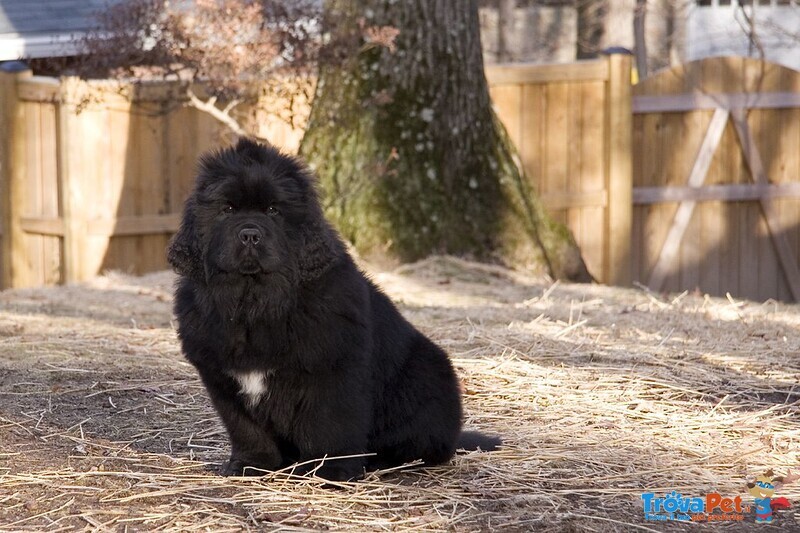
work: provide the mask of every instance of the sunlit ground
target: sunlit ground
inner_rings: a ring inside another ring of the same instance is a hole
[[[765,304],[687,295],[657,296],[638,290],[551,282],[450,258],[436,258],[390,272],[371,272],[372,277],[399,303],[405,315],[449,351],[463,379],[468,426],[502,435],[507,445],[499,452],[461,454],[449,465],[433,469],[373,473],[366,480],[331,489],[314,479],[297,479],[283,472],[260,478],[221,478],[214,469],[228,454],[225,435],[192,368],[181,359],[170,317],[172,274],[162,273],[136,278],[114,274],[80,286],[0,292],[0,530],[159,529],[189,531],[276,527],[303,529],[510,531],[538,528],[583,531],[663,530],[664,525],[644,519],[641,494],[700,496],[713,492],[752,503],[745,484],[769,468],[778,476],[800,468],[800,307],[769,302]],[[767,530],[800,527],[791,509],[779,513]],[[800,482],[779,487],[776,494],[800,505]],[[752,510],[738,523],[712,526],[745,531],[753,527]],[[673,524],[674,531],[698,526]]]

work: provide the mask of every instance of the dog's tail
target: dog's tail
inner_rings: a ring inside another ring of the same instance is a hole
[[[483,451],[494,451],[503,443],[499,436],[483,434],[477,431],[462,431],[457,441],[456,449],[462,449],[468,451],[480,450]]]

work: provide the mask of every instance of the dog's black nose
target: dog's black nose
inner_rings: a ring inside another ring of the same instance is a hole
[[[257,245],[261,239],[262,235],[259,229],[255,228],[245,228],[240,231],[238,235],[242,243],[246,245]]]

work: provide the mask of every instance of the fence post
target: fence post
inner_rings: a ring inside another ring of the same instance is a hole
[[[18,287],[25,284],[24,278],[29,269],[26,263],[27,259],[24,244],[24,235],[20,218],[24,203],[25,151],[25,123],[18,97],[18,81],[32,76],[32,72],[23,66],[23,70],[0,71],[0,128],[0,208],[2,220],[0,226],[3,230],[0,257],[2,261],[2,278],[0,282],[0,288]]]
[[[86,215],[85,195],[90,191],[84,191],[81,182],[81,169],[82,157],[80,148],[81,136],[79,128],[78,112],[83,86],[79,77],[62,77],[58,113],[57,147],[58,151],[58,176],[61,193],[61,206],[64,222],[63,255],[63,278],[66,284],[86,279],[84,254],[87,253],[87,233],[88,225]]]
[[[632,107],[631,84],[631,57],[630,52],[617,49],[608,51],[607,59],[609,67],[609,75],[607,87],[607,132],[608,146],[606,167],[608,201],[606,220],[607,250],[605,257],[607,262],[606,269],[609,284],[624,286],[632,284],[631,263],[631,248],[633,211],[632,198]]]

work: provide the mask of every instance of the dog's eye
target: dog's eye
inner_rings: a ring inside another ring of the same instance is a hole
[[[273,207],[272,205],[268,207],[266,211],[268,215],[273,216],[274,216],[279,214],[279,210],[274,206]]]
[[[225,205],[221,211],[222,214],[232,214],[235,212],[235,208],[231,205]]]

